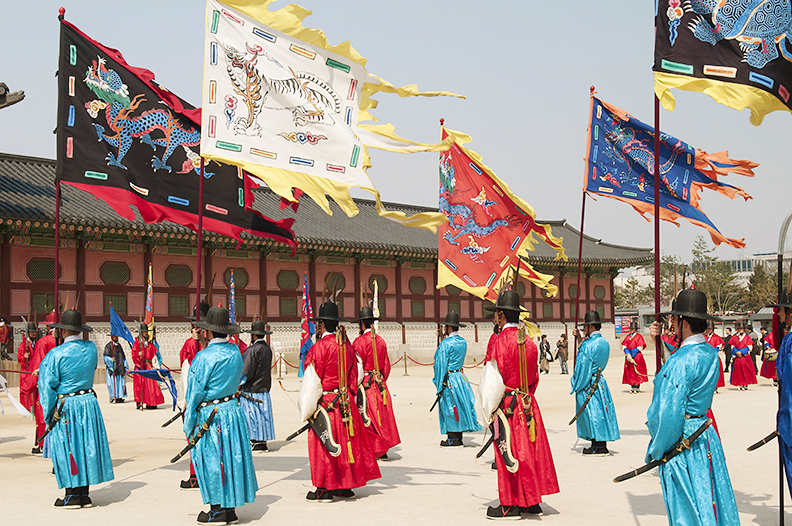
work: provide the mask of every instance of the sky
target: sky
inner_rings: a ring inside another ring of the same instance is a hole
[[[538,2],[494,0],[489,2],[420,0],[303,0],[300,6],[313,11],[303,25],[323,30],[332,45],[348,40],[367,61],[367,70],[397,85],[417,84],[424,91],[452,90],[467,98],[401,98],[378,93],[379,107],[373,112],[380,122],[391,122],[401,136],[424,143],[439,141],[439,119],[444,117],[446,127],[472,135],[470,145],[510,188],[534,207],[539,220],[565,220],[579,228],[590,86],[596,87],[598,97],[651,124],[654,101],[652,85],[654,2],[629,0]],[[129,64],[154,71],[158,82],[196,106],[200,106],[203,73],[204,3],[197,0],[69,1],[38,0],[6,6],[0,41],[0,81],[27,94],[24,101],[0,111],[0,152],[55,159],[56,81],[59,30],[58,7],[66,7],[66,19],[97,41],[122,52]],[[788,202],[792,149],[783,145],[786,131],[792,130],[792,113],[772,112],[758,128],[749,123],[749,110],[740,112],[719,104],[704,94],[676,91],[676,111],[661,110],[661,130],[707,152],[728,150],[732,158],[759,162],[755,179],[730,174],[724,181],[743,188],[754,198],[746,203],[704,190],[700,207],[727,237],[746,238],[744,250],[722,245],[713,253],[722,260],[776,251],[781,223],[792,207]],[[438,176],[437,153],[399,154],[370,150],[373,165],[368,172],[384,201],[437,207]],[[608,243],[653,248],[653,226],[626,204],[604,198],[587,202],[584,232]],[[661,253],[690,261],[695,236],[709,233],[682,220],[680,228],[664,221],[661,225]],[[354,197],[371,198],[366,191],[353,191]],[[566,245],[567,253],[576,254],[577,246]],[[281,8],[290,2],[277,1],[271,8]]]

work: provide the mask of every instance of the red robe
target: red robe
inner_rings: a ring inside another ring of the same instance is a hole
[[[190,365],[194,358],[197,353],[201,350],[200,341],[191,337],[184,342],[183,346],[180,351],[180,355],[179,364],[181,365],[186,360]]]
[[[35,347],[29,366],[31,371],[35,371],[39,369],[42,361],[48,352],[59,344],[50,332],[37,341]],[[41,436],[46,429],[46,424],[42,408],[39,399],[37,386],[31,391],[34,418],[36,423],[36,437]]]
[[[38,398],[37,387],[37,377],[29,374],[20,374],[19,394],[21,404],[27,409],[32,411]],[[22,371],[33,372],[31,368],[36,342],[25,337],[18,347],[17,358]]]
[[[765,338],[765,342],[767,347],[765,351],[762,366],[760,370],[760,376],[771,379],[777,379],[776,363],[776,359],[778,355],[775,344],[774,338],[774,334],[768,333]]]
[[[724,387],[725,383],[723,362],[720,356],[720,352],[723,348],[724,342],[718,335],[714,333],[710,333],[709,335],[705,334],[705,341],[708,343],[718,351],[719,363],[720,366],[719,371],[719,378],[717,383],[716,388]]]
[[[625,353],[625,357],[622,383],[628,385],[639,385],[648,381],[648,376],[646,363],[641,351],[647,347],[642,335],[636,332],[627,336],[622,342],[622,346],[630,350],[639,349],[634,358],[636,363],[634,366],[628,359]]]
[[[369,428],[371,435],[371,448],[376,458],[380,457],[393,447],[401,443],[395,418],[391,396],[386,383],[390,373],[391,367],[385,341],[378,335],[376,336],[377,358],[378,367],[382,377],[381,392],[374,379],[374,358],[371,333],[367,331],[353,341],[353,348],[362,361],[364,373],[363,386],[367,402],[367,413],[371,421]]]
[[[135,402],[144,404],[148,406],[156,406],[164,403],[164,397],[157,381],[152,379],[144,378],[139,375],[133,375],[134,396]],[[150,342],[146,342],[145,347],[140,338],[136,339],[131,351],[132,357],[136,370],[148,370],[153,369],[152,364],[152,360],[156,356],[157,350],[156,346]]]
[[[547,435],[540,410],[534,394],[539,382],[537,346],[528,337],[525,343],[528,385],[535,424],[535,441],[531,442],[525,412],[521,403],[517,402],[513,414],[509,419],[513,454],[519,462],[519,470],[515,473],[510,473],[506,468],[502,458],[494,446],[498,477],[499,498],[501,505],[527,507],[541,503],[543,495],[559,493],[559,486]],[[496,361],[508,393],[520,387],[519,352],[517,341],[517,327],[508,327],[492,338],[489,359]],[[500,407],[503,411],[511,405],[512,395],[506,395],[501,403]]]
[[[744,386],[757,384],[756,372],[754,366],[750,353],[753,346],[753,340],[746,334],[737,333],[732,336],[728,343],[732,346],[732,352],[738,349],[742,349],[743,355],[733,354],[730,383],[736,386]]]
[[[367,481],[382,477],[380,471],[372,451],[367,441],[363,423],[355,401],[357,386],[357,365],[356,354],[350,342],[346,340],[345,348],[346,378],[349,394],[349,410],[351,414],[352,430],[349,434],[346,426],[342,421],[341,410],[338,403],[328,412],[332,425],[334,437],[341,449],[341,453],[337,458],[330,455],[313,432],[309,432],[308,445],[312,484],[317,487],[329,490],[354,488],[364,486]],[[323,392],[331,391],[339,388],[339,352],[335,334],[327,334],[311,347],[305,358],[305,366],[313,365],[322,383]],[[325,408],[335,399],[336,393],[330,392],[322,395],[321,402]],[[352,458],[355,462],[350,462],[348,444],[351,444]]]

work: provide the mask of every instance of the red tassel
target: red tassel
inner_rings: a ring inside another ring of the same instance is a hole
[[[77,475],[78,473],[78,467],[73,456],[71,452],[69,454],[70,459],[71,475]]]
[[[221,462],[220,466],[221,470],[221,477],[222,485],[225,485],[225,478],[224,465],[222,461]]]
[[[454,404],[453,409],[454,415],[457,422],[459,421],[459,416],[458,411],[456,406]]]

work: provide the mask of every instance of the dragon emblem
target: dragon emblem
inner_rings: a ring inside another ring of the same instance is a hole
[[[698,16],[688,26],[698,40],[714,45],[723,40],[737,40],[743,52],[745,62],[756,68],[762,68],[781,54],[787,60],[792,62],[792,55],[786,47],[786,40],[792,41],[792,2],[788,0],[754,0],[750,2],[743,0],[685,0],[685,10],[695,12]]]
[[[480,193],[474,198],[470,200],[481,206],[488,215],[493,216],[489,209],[494,205],[498,204],[497,202],[487,199],[486,192],[484,187],[482,187]]]
[[[468,246],[462,248],[460,251],[462,253],[470,256],[471,260],[477,263],[484,263],[479,256],[489,251],[491,247],[485,247],[478,245],[474,237],[468,234],[469,242]]]
[[[98,118],[100,111],[104,111],[106,121],[110,131],[100,124],[92,123],[98,135],[98,140],[107,142],[116,151],[108,153],[106,160],[108,165],[126,169],[122,162],[135,138],[148,145],[156,152],[159,146],[165,149],[160,157],[155,155],[152,159],[152,165],[155,170],[173,170],[168,164],[169,157],[180,146],[184,148],[188,157],[178,173],[187,173],[191,170],[199,171],[200,157],[187,146],[197,146],[200,142],[200,131],[193,128],[185,129],[168,109],[151,109],[136,115],[137,108],[147,100],[143,94],[136,95],[130,100],[128,87],[117,73],[111,69],[107,69],[103,58],[97,57],[87,71],[84,81],[87,86],[99,99],[85,103],[85,109],[92,118]],[[207,178],[213,174],[204,174]]]

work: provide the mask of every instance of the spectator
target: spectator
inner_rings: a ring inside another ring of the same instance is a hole
[[[552,361],[552,356],[550,352],[549,344],[546,339],[546,335],[542,334],[539,345],[540,363],[540,374],[549,374],[549,362]]]
[[[568,344],[567,337],[566,333],[562,333],[556,345],[557,350],[556,355],[557,359],[559,359],[561,367],[561,374],[569,374],[568,371],[567,360],[568,362]]]

